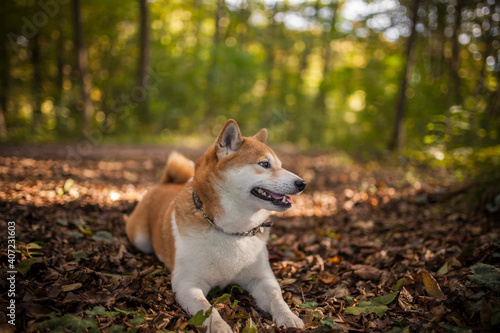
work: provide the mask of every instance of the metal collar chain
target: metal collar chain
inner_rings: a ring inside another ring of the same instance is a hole
[[[267,222],[260,225],[246,232],[236,233],[227,232],[222,229],[216,225],[212,218],[207,215],[203,210],[203,204],[196,191],[193,188],[192,196],[193,202],[195,207],[202,215],[206,221],[210,223],[211,226],[220,231],[226,234],[234,236],[254,236],[260,233],[264,233],[264,228],[272,226],[273,222]]]

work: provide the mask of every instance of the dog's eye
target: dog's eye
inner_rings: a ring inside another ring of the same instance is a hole
[[[262,161],[258,163],[259,165],[260,166],[266,169],[269,168],[270,168],[270,163],[267,161]]]

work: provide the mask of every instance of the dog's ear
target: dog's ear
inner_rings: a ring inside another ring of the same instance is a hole
[[[216,141],[215,145],[217,157],[220,159],[233,153],[239,150],[244,140],[242,136],[239,128],[237,124],[234,120],[230,119],[226,123],[220,133]]]
[[[263,143],[267,143],[266,142],[268,135],[268,133],[266,128],[262,128],[257,134],[252,137]]]

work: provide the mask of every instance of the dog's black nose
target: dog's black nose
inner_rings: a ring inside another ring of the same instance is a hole
[[[304,180],[300,179],[301,180],[296,180],[295,183],[296,187],[301,191],[305,188],[306,184],[306,182]]]

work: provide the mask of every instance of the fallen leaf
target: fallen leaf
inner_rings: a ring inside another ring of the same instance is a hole
[[[426,270],[422,270],[421,274],[425,289],[428,295],[433,298],[440,300],[442,300],[446,299],[446,298],[434,277],[427,271]]]
[[[296,279],[291,278],[287,278],[282,280],[281,279],[280,284],[282,287],[285,286],[293,284],[298,280]]]
[[[18,272],[22,274],[24,277],[28,273],[31,268],[33,264],[42,263],[43,261],[41,257],[37,257],[33,258],[29,258],[22,261],[18,264],[16,268]]]
[[[412,310],[413,308],[412,304],[414,300],[413,296],[409,293],[405,287],[402,287],[398,299],[398,303],[403,310],[408,311]]]
[[[102,230],[101,231],[97,231],[92,237],[93,240],[99,241],[103,241],[107,243],[109,243],[113,242],[113,236],[110,232]]]
[[[76,283],[72,284],[66,285],[61,286],[61,290],[64,292],[67,292],[76,290],[81,288],[82,287],[82,283]]]
[[[484,285],[490,288],[495,292],[500,292],[500,269],[496,267],[481,263],[473,265],[470,269],[473,274],[468,276],[469,279],[479,285]]]
[[[378,281],[382,275],[383,272],[379,269],[373,266],[357,264],[357,265],[350,266],[355,275],[356,275],[363,279],[369,280],[373,280]]]
[[[311,309],[312,310],[316,309],[318,305],[317,302],[313,301],[309,302],[305,302],[301,303],[299,307],[307,309]]]
[[[360,301],[357,306],[347,308],[345,311],[346,314],[358,315],[371,313],[375,313],[380,318],[382,318],[384,314],[385,314],[388,308],[387,306],[376,302],[364,301]]]

